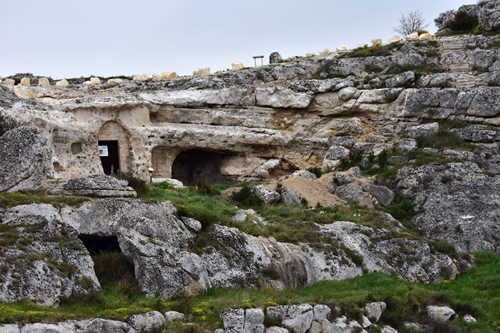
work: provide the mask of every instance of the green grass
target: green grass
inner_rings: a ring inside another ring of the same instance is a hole
[[[63,204],[74,205],[78,205],[90,199],[81,197],[67,196],[49,196],[46,192],[42,191],[38,192],[34,191],[30,191],[28,192],[18,192],[0,193],[0,208],[7,208],[27,204],[43,204],[41,203],[50,204],[57,206]]]
[[[339,281],[323,281],[309,287],[298,289],[277,290],[268,288],[256,289],[209,289],[203,296],[165,301],[161,301],[136,294],[125,295],[117,289],[104,283],[103,291],[87,298],[80,298],[65,302],[58,308],[49,308],[26,303],[0,303],[0,323],[17,322],[33,322],[43,320],[58,320],[97,317],[124,320],[131,314],[148,311],[152,309],[161,311],[172,310],[183,312],[200,327],[212,329],[222,326],[219,317],[220,310],[231,307],[247,308],[272,306],[280,304],[298,304],[303,303],[336,305],[347,308],[346,313],[371,301],[385,301],[388,305],[379,323],[388,324],[396,328],[401,327],[403,320],[416,321],[427,321],[422,313],[427,305],[450,305],[460,316],[469,313],[475,316],[479,321],[474,324],[468,324],[459,319],[449,331],[478,332],[497,332],[496,328],[500,323],[500,256],[479,251],[476,255],[476,265],[467,273],[460,276],[454,281],[446,281],[440,284],[417,284],[379,273],[367,274],[361,277]],[[173,331],[180,328],[181,324],[177,324],[164,331]]]

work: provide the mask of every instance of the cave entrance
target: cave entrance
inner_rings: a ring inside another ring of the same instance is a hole
[[[208,151],[198,150],[190,150],[180,153],[174,160],[172,167],[172,178],[182,181],[183,185],[192,186],[202,182],[207,182],[211,184],[219,184],[226,183],[226,179],[221,173],[221,168],[224,158],[228,155]]]
[[[98,145],[99,153],[104,173],[108,175],[119,173],[120,167],[118,141],[98,141]]]
[[[94,269],[99,282],[103,288],[116,288],[116,292],[128,295],[133,295],[140,292],[139,286],[135,277],[135,273],[134,264],[127,259],[121,251],[118,240],[116,236],[109,236],[105,237],[93,235],[80,234],[79,237],[89,252],[94,263]]]

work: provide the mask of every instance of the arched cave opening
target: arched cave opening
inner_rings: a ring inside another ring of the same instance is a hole
[[[128,260],[122,252],[120,248],[118,240],[116,236],[103,236],[80,234],[79,237],[89,252],[94,263],[94,269],[97,277],[103,289],[108,288],[116,288],[116,292],[124,294],[129,296],[140,292],[139,286],[135,277],[135,273],[134,264]]]
[[[202,182],[207,182],[211,184],[222,184],[227,182],[225,178],[221,173],[221,168],[224,158],[228,156],[228,155],[202,150],[188,150],[179,154],[174,161],[172,167],[172,178],[182,181],[184,185],[192,186]]]

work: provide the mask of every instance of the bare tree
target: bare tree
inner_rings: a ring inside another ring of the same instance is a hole
[[[412,33],[425,29],[429,24],[425,24],[425,19],[423,15],[420,11],[416,10],[415,11],[411,11],[407,14],[401,14],[397,27],[393,27],[393,31],[394,31],[403,36],[406,36]]]

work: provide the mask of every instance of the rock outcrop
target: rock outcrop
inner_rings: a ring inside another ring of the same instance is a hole
[[[0,192],[8,192],[27,190],[38,190],[46,188],[46,177],[52,167],[51,162],[52,160],[51,151],[46,144],[48,137],[37,130],[26,128],[18,128],[9,131],[0,137],[0,161]]]

